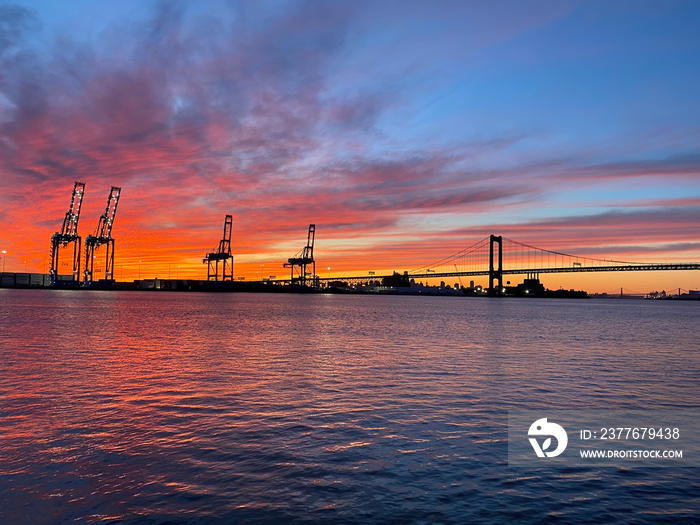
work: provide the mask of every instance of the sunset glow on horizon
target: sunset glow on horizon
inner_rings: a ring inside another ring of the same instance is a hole
[[[697,33],[700,5],[695,2],[615,2],[544,1],[501,4],[455,1],[318,2],[286,0],[263,2],[143,2],[129,0],[108,6],[82,0],[65,3],[27,0],[0,3],[0,245],[6,272],[48,272],[51,234],[60,230],[75,180],[86,184],[78,231],[83,239],[94,232],[112,185],[123,188],[112,234],[116,242],[115,279],[127,281],[141,278],[206,279],[203,256],[219,245],[225,214],[233,214],[234,279],[255,280],[289,275],[282,264],[305,246],[308,225],[315,224],[317,273],[322,277],[403,271],[427,265],[495,234],[542,248],[588,257],[650,263],[700,262],[700,38]],[[583,289],[593,292],[700,289],[699,271],[544,275],[544,286]]]

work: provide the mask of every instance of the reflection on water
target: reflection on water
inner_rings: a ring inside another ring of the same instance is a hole
[[[546,522],[556,520],[626,521],[633,515],[638,522],[693,521],[700,510],[700,486],[697,469],[518,469],[507,466],[506,411],[539,408],[700,408],[700,348],[691,334],[700,313],[694,303],[491,299],[480,298],[328,296],[0,290],[0,523],[112,522],[117,523],[311,523],[457,523]]]

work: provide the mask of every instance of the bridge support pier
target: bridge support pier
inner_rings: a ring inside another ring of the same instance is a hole
[[[489,295],[496,296],[502,295],[503,288],[502,283],[502,237],[500,236],[491,235],[490,238],[489,277]],[[498,244],[498,266],[496,270],[494,260],[494,244]],[[494,288],[494,281],[498,282],[497,288]]]

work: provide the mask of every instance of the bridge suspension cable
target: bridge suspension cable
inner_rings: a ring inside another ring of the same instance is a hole
[[[486,238],[452,255],[439,260],[429,265],[413,269],[408,272],[409,275],[415,274],[422,275],[433,273],[439,274],[446,273],[461,273],[478,272],[488,268],[489,260],[489,238]]]
[[[543,249],[504,237],[503,238],[504,259],[507,258],[505,271],[517,268],[533,271],[539,269],[566,268],[607,267],[621,265],[626,266],[633,265],[638,266],[643,263],[578,256],[556,251]]]

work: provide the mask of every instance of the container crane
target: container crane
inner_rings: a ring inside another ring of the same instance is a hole
[[[315,261],[313,256],[313,252],[315,237],[315,225],[310,223],[307,238],[307,244],[295,257],[289,258],[287,262],[282,266],[291,268],[291,284],[298,283],[306,286],[307,277],[311,277],[315,276]],[[307,265],[312,265],[311,275],[307,271]],[[297,275],[295,278],[295,267],[297,270]]]
[[[114,246],[115,242],[111,235],[113,223],[115,218],[121,190],[119,187],[111,187],[110,193],[108,197],[105,213],[101,215],[94,235],[87,235],[85,242],[85,259],[84,282],[87,284],[93,281],[93,277],[95,253],[101,245],[106,244],[105,265],[104,280],[114,280]]]
[[[212,281],[210,280],[219,281],[219,263],[221,263],[221,281],[233,281],[233,257],[231,253],[232,220],[232,215],[226,215],[224,224],[223,237],[215,251],[206,254],[202,262],[208,265],[207,280]]]
[[[81,208],[85,190],[85,183],[75,181],[69,209],[65,216],[61,231],[53,234],[51,238],[51,262],[49,274],[50,274],[51,283],[55,284],[58,279],[59,273],[59,253],[61,248],[66,248],[70,242],[74,244],[72,268],[72,281],[78,281],[80,277],[80,260],[81,238],[78,234],[78,225]]]

